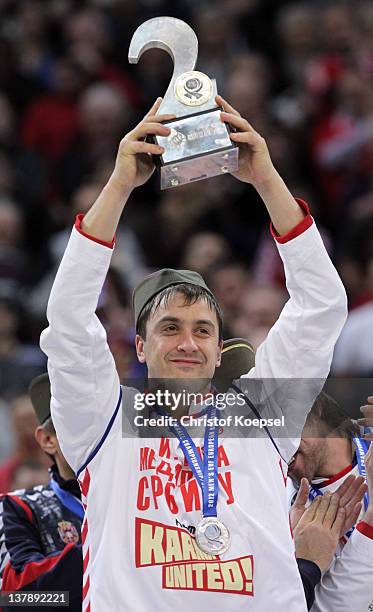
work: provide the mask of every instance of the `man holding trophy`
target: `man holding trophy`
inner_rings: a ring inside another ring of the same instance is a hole
[[[189,610],[199,604],[207,610],[300,611],[307,609],[290,532],[284,482],[288,462],[298,446],[299,438],[247,437],[228,438],[212,423],[197,436],[179,421],[184,415],[216,415],[216,407],[210,403],[182,403],[175,413],[177,423],[169,426],[169,436],[143,438],[142,434],[122,437],[122,418],[134,405],[137,389],[121,387],[104,330],[94,313],[110,262],[117,226],[132,191],[149,179],[155,168],[153,158],[166,155],[168,138],[184,139],[197,128],[171,127],[180,115],[166,112],[159,97],[143,120],[121,140],[113,172],[102,192],[85,217],[78,217],[54,283],[47,311],[49,326],[42,334],[41,347],[47,355],[52,395],[51,410],[61,449],[78,476],[86,513],[82,527],[83,559],[83,611],[104,612],[111,610]],[[248,122],[220,96],[214,96],[214,108],[232,144],[217,142],[214,151],[202,151],[214,157],[213,166],[220,169],[215,157],[229,152],[229,170],[237,179],[255,186],[269,213],[272,232],[284,264],[290,298],[278,320],[256,353],[256,364],[243,379],[325,379],[329,371],[333,348],[346,318],[345,290],[328,256],[306,203],[294,200],[272,163],[265,141]],[[199,273],[166,269],[150,275],[133,291],[138,361],[147,364],[150,391],[167,389],[168,382],[181,379],[206,391],[222,356],[221,309]],[[300,431],[315,397],[308,402],[297,406]],[[202,172],[188,177],[193,181],[210,174],[211,164],[202,159]],[[209,124],[199,133],[210,138],[220,132]],[[169,169],[184,182],[189,174]],[[164,415],[164,407],[159,403],[153,411]],[[278,416],[282,408],[277,406],[269,416]],[[198,89],[198,83],[189,81],[188,88]],[[178,157],[176,168],[189,159]]]

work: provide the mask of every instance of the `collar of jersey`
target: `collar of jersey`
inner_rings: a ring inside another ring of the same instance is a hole
[[[353,462],[344,468],[339,472],[333,476],[326,479],[322,478],[318,479],[314,479],[311,484],[317,486],[317,488],[323,488],[332,484],[345,476],[350,473],[357,464],[356,453]]]

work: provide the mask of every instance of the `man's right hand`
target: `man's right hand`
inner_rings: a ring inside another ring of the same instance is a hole
[[[294,532],[294,539],[297,558],[307,559],[317,564],[322,572],[327,569],[335,553],[343,524],[345,520],[345,508],[339,507],[339,498],[338,494],[331,495],[329,492],[324,495],[317,497],[309,508],[305,511]]]
[[[154,144],[144,141],[148,135],[168,136],[170,133],[170,129],[162,124],[163,121],[167,121],[175,118],[175,115],[166,114],[162,115],[157,114],[163,98],[158,98],[141,122],[121,140],[119,147],[114,170],[111,179],[120,188],[127,193],[133,189],[145,183],[149,178],[153,172],[155,167],[151,155],[160,155],[164,152],[164,148]]]

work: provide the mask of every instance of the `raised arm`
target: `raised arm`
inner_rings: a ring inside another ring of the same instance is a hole
[[[229,122],[236,131],[231,133],[231,139],[240,146],[239,169],[235,175],[237,179],[253,185],[264,202],[271,220],[271,231],[284,264],[287,287],[290,297],[280,316],[256,354],[256,367],[250,371],[250,377],[267,378],[324,378],[328,375],[334,346],[347,316],[346,294],[341,281],[327,253],[305,202],[295,200],[274,167],[265,141],[244,118],[219,95],[216,101],[223,106],[222,120]]]
[[[117,416],[120,406],[120,385],[113,358],[106,341],[106,333],[95,313],[99,297],[110,263],[116,228],[125,205],[132,190],[146,181],[155,169],[150,154],[162,153],[160,148],[143,140],[147,134],[168,134],[169,130],[159,122],[171,116],[154,116],[161,102],[160,98],[135,129],[124,137],[120,144],[114,170],[107,184],[96,201],[83,219],[79,216],[55,279],[49,300],[47,312],[49,327],[42,332],[40,345],[48,357],[48,369],[51,382],[51,413],[63,454],[76,473],[82,468],[106,437],[115,431],[114,423],[119,427]]]

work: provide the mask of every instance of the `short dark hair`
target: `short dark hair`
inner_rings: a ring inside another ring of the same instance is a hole
[[[306,425],[311,426],[315,424],[321,424],[326,435],[333,432],[336,437],[343,437],[349,439],[359,434],[359,428],[345,411],[341,407],[336,400],[323,391],[317,397],[307,418]]]
[[[162,304],[167,305],[171,298],[178,294],[184,295],[184,305],[189,306],[194,304],[200,300],[204,300],[210,309],[215,312],[218,321],[219,337],[220,342],[223,338],[223,317],[221,308],[214,296],[202,287],[197,285],[185,283],[169,286],[154,296],[145,306],[140,314],[137,322],[136,331],[145,341],[146,337],[146,325],[151,315],[155,313]]]

